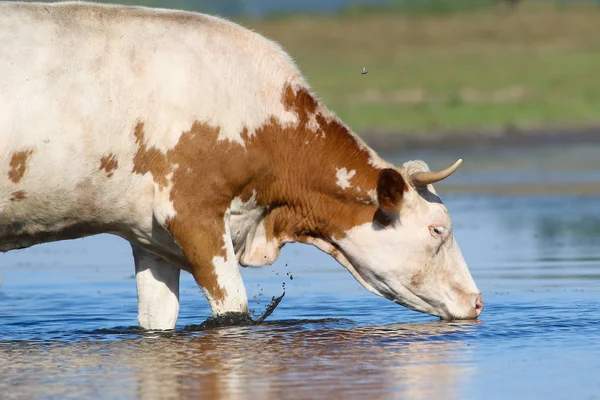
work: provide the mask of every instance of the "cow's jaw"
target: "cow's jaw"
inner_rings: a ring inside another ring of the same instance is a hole
[[[400,301],[391,295],[391,289],[380,290],[363,278],[357,269],[348,259],[343,252],[338,249],[330,243],[318,238],[309,238],[302,241],[305,243],[313,245],[322,251],[330,255],[339,263],[348,270],[351,274],[365,289],[374,294],[392,301],[415,311],[424,312],[435,316],[435,310],[424,301],[408,292],[406,297],[411,300]]]

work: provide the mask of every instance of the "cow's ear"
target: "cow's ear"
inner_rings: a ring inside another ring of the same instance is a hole
[[[394,169],[388,168],[381,171],[378,178],[377,189],[377,196],[379,205],[382,210],[390,213],[399,211],[399,209],[403,199],[404,193],[408,188],[404,179],[400,173]]]

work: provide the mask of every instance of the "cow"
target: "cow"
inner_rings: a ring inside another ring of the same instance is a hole
[[[208,302],[213,318],[248,315],[248,300],[239,267],[258,267],[274,263],[285,243],[297,242],[313,245],[335,258],[367,290],[411,309],[445,319],[477,319],[484,303],[453,235],[451,217],[431,184],[446,178],[459,167],[461,160],[443,171],[431,171],[425,162],[413,159],[397,167],[385,161],[318,99],[290,56],[277,43],[226,19],[192,12],[80,2],[53,3],[0,2],[0,250],[4,252],[48,242],[80,238],[97,234],[116,234],[131,243],[135,267],[140,327],[148,329],[174,329],[178,318],[180,270],[191,273]]]

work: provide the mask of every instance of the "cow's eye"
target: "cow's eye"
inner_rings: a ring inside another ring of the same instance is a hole
[[[435,225],[430,225],[429,228],[430,232],[433,237],[438,237],[442,236],[445,232],[445,228],[443,226]]]

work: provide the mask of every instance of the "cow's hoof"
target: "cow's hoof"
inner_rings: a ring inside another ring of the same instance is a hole
[[[265,312],[254,321],[248,313],[234,312],[230,312],[214,317],[210,317],[200,325],[188,325],[184,327],[184,331],[193,331],[211,329],[223,327],[242,326],[256,325],[262,323],[267,317],[271,315],[274,310],[284,297],[285,293],[278,297],[273,297]]]
[[[184,327],[184,330],[201,330],[212,329],[221,327],[240,326],[245,326],[254,324],[254,322],[248,313],[230,312],[214,317],[210,317],[205,321],[199,325],[189,325]]]

